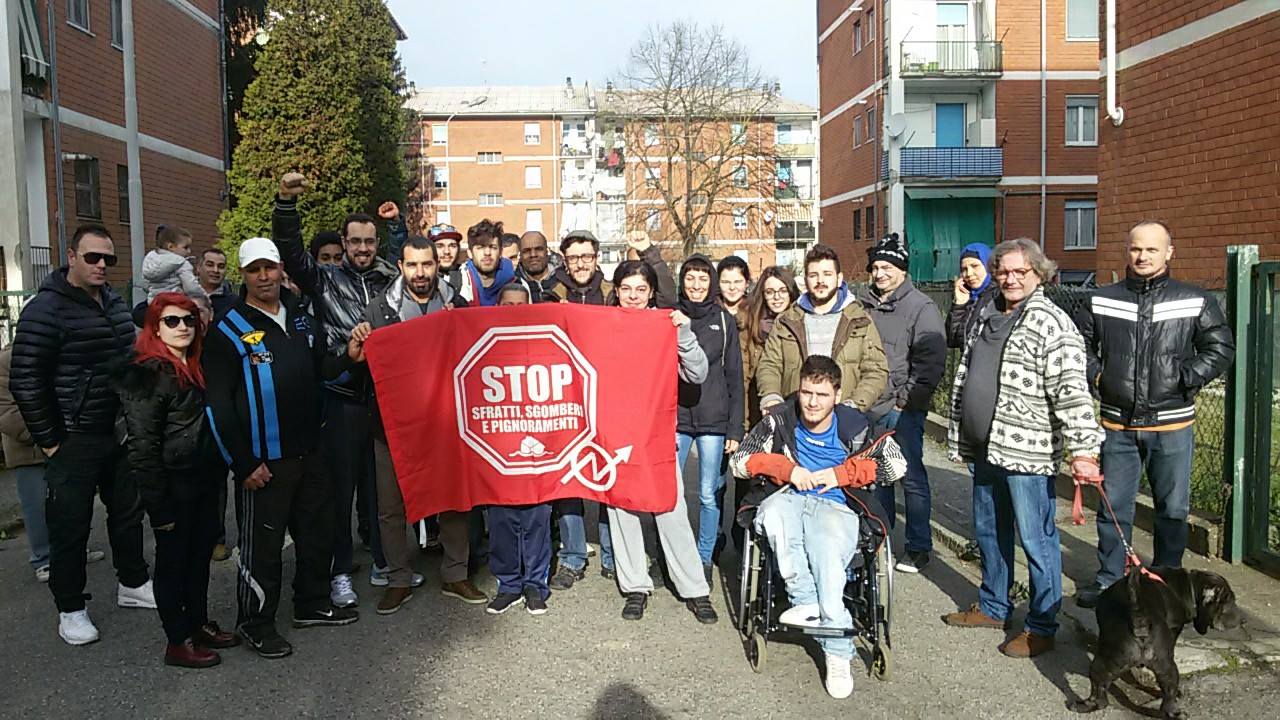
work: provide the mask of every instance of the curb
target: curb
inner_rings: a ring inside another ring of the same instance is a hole
[[[1192,510],[1186,519],[1189,527],[1186,549],[1201,556],[1217,558],[1220,541],[1221,529],[1216,521]],[[1153,532],[1155,512],[1151,497],[1143,492],[1138,492],[1133,525],[1147,532]],[[947,439],[948,419],[929,411],[926,424],[926,435],[945,446]],[[1055,492],[1059,498],[1071,498],[1075,490],[1072,476],[1060,472],[1055,479]],[[1084,493],[1084,505],[1096,512],[1100,507],[1100,497],[1096,492]]]

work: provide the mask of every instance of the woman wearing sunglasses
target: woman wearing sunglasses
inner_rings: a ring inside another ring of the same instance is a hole
[[[239,645],[239,638],[223,631],[207,617],[207,595],[211,554],[220,530],[219,485],[225,482],[227,469],[205,411],[204,377],[199,366],[204,327],[197,305],[181,293],[161,293],[150,303],[136,341],[132,361],[123,368],[117,380],[128,431],[127,447],[129,463],[138,482],[140,495],[156,538],[154,585],[156,601],[167,640],[164,664],[194,668],[212,667],[221,661],[215,649]]]

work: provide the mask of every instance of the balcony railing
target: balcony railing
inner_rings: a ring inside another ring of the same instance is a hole
[[[948,179],[957,178],[1000,178],[1003,174],[1003,147],[945,147],[941,148],[905,148],[901,150],[900,177]]]
[[[907,78],[938,77],[972,77],[997,76],[1003,73],[1002,43],[998,41],[902,41],[901,46],[901,76]]]

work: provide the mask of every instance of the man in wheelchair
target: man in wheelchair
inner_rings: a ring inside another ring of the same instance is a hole
[[[779,618],[780,622],[798,627],[852,628],[852,618],[843,600],[847,568],[858,551],[860,512],[884,516],[872,495],[864,489],[878,480],[889,482],[905,473],[905,458],[888,436],[869,444],[869,421],[859,410],[838,403],[841,379],[840,367],[830,357],[813,355],[801,367],[799,391],[786,402],[775,407],[751,430],[729,462],[735,477],[768,479],[754,483],[739,507],[757,506],[754,526],[768,538],[791,605]],[[852,637],[819,637],[825,655],[827,692],[836,699],[850,696],[853,684],[851,666],[854,650]]]

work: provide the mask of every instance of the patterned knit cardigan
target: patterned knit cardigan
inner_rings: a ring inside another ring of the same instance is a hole
[[[1093,400],[1086,377],[1086,351],[1083,339],[1069,315],[1047,298],[1040,287],[1025,302],[1025,308],[1005,344],[999,368],[996,407],[988,442],[987,462],[1018,474],[1056,475],[1066,447],[1066,457],[1098,454],[1103,435],[1095,416]],[[982,323],[975,323],[965,340],[963,356],[954,378],[948,439],[949,454],[953,461],[961,461],[959,446],[962,391],[972,346]]]

